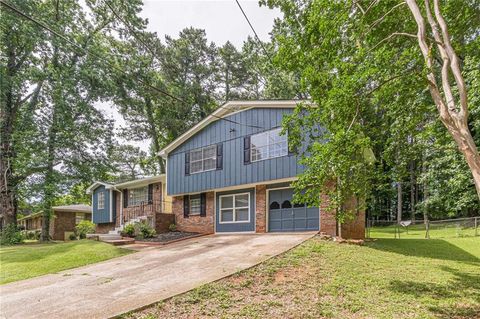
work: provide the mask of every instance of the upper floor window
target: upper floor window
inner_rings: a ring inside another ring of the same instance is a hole
[[[196,149],[189,152],[189,174],[195,173],[213,170],[217,169],[217,145],[208,146]]]
[[[97,194],[97,209],[104,209],[105,205],[105,193],[106,192],[102,191],[98,193]]]
[[[281,128],[271,130],[250,136],[251,161],[253,162],[272,158],[284,156],[288,155],[288,139],[287,134],[281,135],[280,136]]]
[[[128,206],[135,206],[148,203],[148,187],[146,186],[144,187],[136,188],[128,190]]]

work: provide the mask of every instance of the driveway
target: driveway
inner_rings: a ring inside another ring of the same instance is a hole
[[[219,235],[196,238],[161,247],[148,249],[129,255],[87,266],[0,286],[0,309],[2,318],[105,318],[121,314],[192,289],[206,283],[217,280],[241,270],[248,268],[289,249],[312,237],[314,233],[284,234]]]

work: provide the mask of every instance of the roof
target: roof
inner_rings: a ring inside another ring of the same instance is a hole
[[[255,100],[253,101],[243,100],[237,101],[228,101],[221,106],[215,111],[176,139],[159,152],[159,156],[165,157],[172,151],[186,141],[192,136],[213,122],[217,121],[224,117],[237,112],[253,108],[295,108],[299,102],[309,102],[304,100]]]
[[[159,182],[165,182],[166,179],[165,174],[155,176],[142,178],[120,183],[114,184],[106,183],[98,181],[94,182],[92,185],[87,188],[86,193],[91,194],[93,190],[102,185],[107,189],[114,189],[118,190],[127,188],[136,187],[140,187],[145,186],[152,183]]]
[[[41,216],[43,212],[41,211],[39,212],[38,212],[30,214],[18,219],[17,221],[25,220],[28,219],[36,217]]]
[[[81,212],[90,213],[92,210],[91,206],[82,204],[74,204],[72,205],[56,206],[52,207],[52,210],[55,212],[61,212],[59,211],[68,212]]]

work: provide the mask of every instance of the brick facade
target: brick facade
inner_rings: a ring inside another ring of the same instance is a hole
[[[266,199],[266,185],[256,185],[255,192],[255,212],[256,228],[256,232],[259,233],[265,233],[266,231],[266,204],[267,206]]]
[[[157,233],[168,232],[169,230],[169,226],[174,223],[175,223],[175,215],[171,213],[157,213],[155,217],[155,229]]]
[[[96,224],[96,231],[94,231],[98,234],[105,234],[109,232],[110,230],[114,230],[115,226],[115,223],[103,223],[101,224]]]
[[[196,232],[204,234],[209,234],[214,233],[214,217],[215,213],[214,208],[215,207],[214,203],[215,199],[214,192],[206,192],[206,216],[200,216],[198,215],[194,216],[184,217],[183,203],[184,197],[182,196],[177,196],[173,197],[173,203],[172,207],[175,218],[176,225],[178,230],[182,231],[191,232]]]

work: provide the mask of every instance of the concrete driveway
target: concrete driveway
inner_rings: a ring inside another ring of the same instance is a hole
[[[313,233],[284,234],[219,235],[196,238],[161,247],[157,247],[107,261],[58,273],[12,283],[0,286],[0,309],[2,318],[99,318],[106,318],[121,314],[192,289],[201,285],[224,277],[257,264],[273,256],[281,253],[312,237]]]

